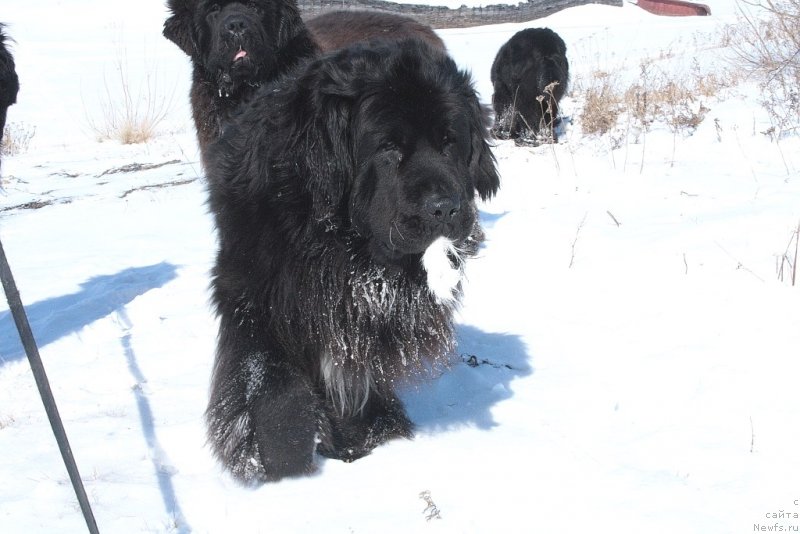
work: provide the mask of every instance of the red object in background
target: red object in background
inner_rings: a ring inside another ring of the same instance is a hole
[[[638,0],[637,6],[649,12],[657,15],[672,16],[707,16],[711,14],[710,8],[706,5],[680,0]]]

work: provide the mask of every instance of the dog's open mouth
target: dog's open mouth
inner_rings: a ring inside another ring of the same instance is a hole
[[[236,63],[243,60],[247,57],[248,53],[244,49],[240,48],[233,58],[233,63]]]

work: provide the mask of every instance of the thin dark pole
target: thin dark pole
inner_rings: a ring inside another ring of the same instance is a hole
[[[10,309],[27,356],[42,400],[63,459],[90,533],[95,534],[99,532],[75,461],[56,405],[42,361],[4,251],[0,240],[0,277]]]

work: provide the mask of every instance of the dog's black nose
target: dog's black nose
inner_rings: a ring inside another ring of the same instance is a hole
[[[426,199],[425,206],[427,213],[434,219],[441,222],[448,222],[461,210],[461,203],[458,196],[437,195],[430,196]]]
[[[243,16],[237,15],[230,15],[224,22],[224,26],[227,31],[232,34],[236,36],[240,36],[244,34],[246,30],[246,20]]]

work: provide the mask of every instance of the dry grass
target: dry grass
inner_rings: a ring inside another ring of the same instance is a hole
[[[524,125],[519,136],[515,141],[517,145],[536,146],[544,144],[552,144],[557,142],[556,127],[559,117],[554,111],[557,107],[557,102],[554,92],[559,83],[555,81],[544,87],[544,94],[535,98],[540,108],[540,120],[538,125],[529,124],[526,118],[517,111],[516,96],[510,107],[497,116],[493,127],[494,135],[500,139],[508,139],[515,121],[521,121]]]
[[[601,71],[596,71],[590,75],[588,85],[584,91],[585,100],[580,114],[583,133],[590,135],[594,134],[601,135],[608,132],[617,125],[620,116],[625,110],[623,95],[618,82],[611,74]]]
[[[739,0],[740,23],[730,31],[734,36],[730,42],[736,56],[736,64],[759,80],[762,92],[761,102],[772,122],[771,135],[776,140],[788,133],[800,130],[800,0]]]
[[[14,156],[25,152],[28,150],[30,143],[36,132],[35,127],[25,125],[24,123],[8,123],[4,128],[2,134],[2,141],[0,144],[0,155],[5,156]]]
[[[148,67],[136,86],[129,74],[127,55],[124,50],[119,48],[115,66],[115,78],[110,81],[104,74],[103,81],[104,93],[97,98],[100,110],[99,116],[93,116],[87,112],[86,116],[87,124],[98,140],[116,140],[124,144],[144,143],[152,139],[155,135],[158,127],[168,114],[174,101],[174,92],[163,92],[154,68]]]
[[[679,138],[692,135],[705,119],[712,102],[722,97],[723,93],[737,84],[739,79],[732,69],[724,70],[716,64],[713,72],[702,69],[696,60],[690,63],[690,68],[683,72],[676,73],[673,67],[663,64],[666,56],[668,65],[675,62],[668,56],[663,54],[655,59],[649,58],[640,62],[638,76],[623,81],[624,70],[613,74],[603,71],[592,72],[589,76],[575,81],[571,95],[577,103],[576,121],[585,136],[602,136],[612,151],[633,145],[640,145],[644,155],[648,133],[654,128],[667,129],[673,136],[672,162],[675,162]],[[626,149],[623,165],[627,165],[628,153]],[[642,170],[645,160],[643,156],[641,160]]]
[[[732,40],[732,45],[737,52],[742,64],[751,70],[765,74],[769,78],[775,78],[787,73],[796,80],[800,69],[800,0],[739,0],[741,24],[735,34],[736,38]]]
[[[420,492],[419,497],[421,499],[425,502],[426,506],[425,510],[422,513],[425,514],[427,522],[433,519],[442,519],[441,513],[439,509],[432,499],[430,491],[427,490]]]
[[[799,222],[797,228],[792,231],[791,236],[784,253],[777,258],[776,265],[777,276],[780,281],[789,283],[794,287],[797,283],[798,260],[800,249],[800,224]]]
[[[696,95],[708,99],[721,97],[728,90],[734,87],[741,82],[742,77],[738,70],[722,67],[718,67],[718,71],[710,71],[702,69],[699,63],[695,59],[687,76],[689,82],[694,89]]]
[[[537,102],[540,107],[541,117],[536,140],[537,144],[550,143],[555,143],[557,138],[555,129],[558,118],[557,108],[557,100],[554,93],[555,89],[560,83],[554,80],[544,88],[544,94],[537,97]]]
[[[7,415],[0,415],[0,430],[4,429],[7,427],[13,426],[16,422],[15,418],[13,416]]]
[[[640,63],[638,79],[632,83],[624,84],[616,77],[608,73],[599,71],[592,73],[582,89],[575,95],[583,99],[583,105],[579,113],[583,133],[589,135],[609,135],[613,148],[618,148],[625,142],[640,143],[656,122],[665,125],[676,137],[680,134],[691,135],[702,122],[709,110],[708,102],[736,83],[736,77],[727,72],[715,73],[704,73],[695,62],[690,72],[677,76],[658,67],[656,60],[645,60]]]

